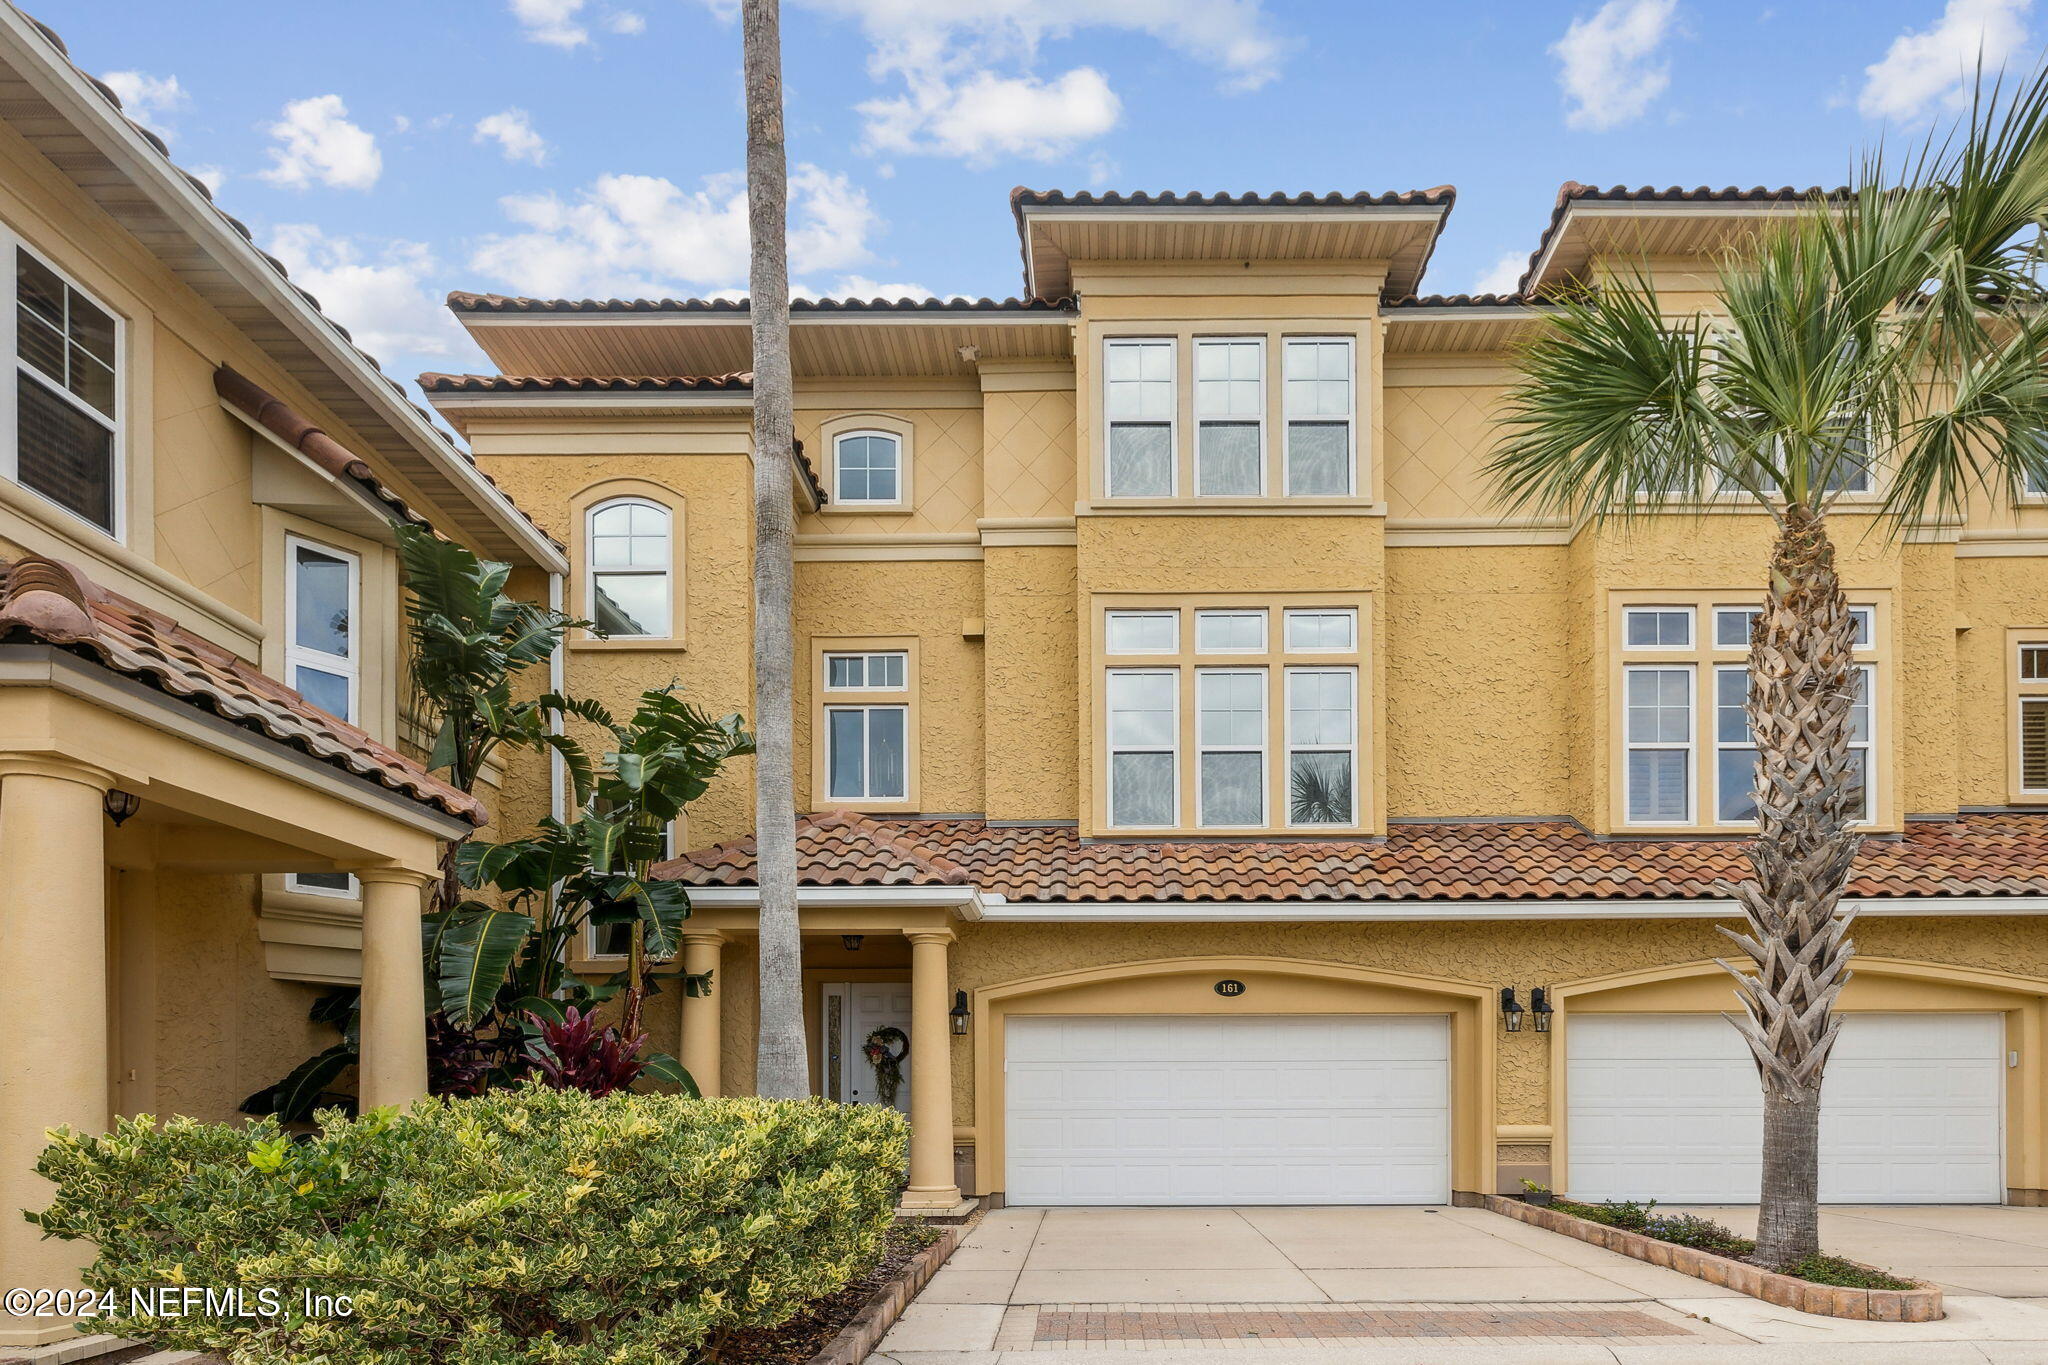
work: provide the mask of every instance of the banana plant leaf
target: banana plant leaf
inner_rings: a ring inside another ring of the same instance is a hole
[[[521,913],[466,904],[457,908],[441,936],[438,985],[441,1009],[457,1024],[467,1028],[488,1013],[518,953],[535,928],[534,919]]]
[[[331,1083],[345,1070],[359,1061],[358,1049],[352,1040],[334,1045],[302,1062],[280,1081],[253,1094],[242,1102],[241,1112],[258,1115],[274,1114],[284,1121],[299,1122],[310,1120]],[[337,1103],[353,1103],[337,1096]]]
[[[647,1054],[644,1059],[645,1065],[642,1074],[644,1078],[677,1085],[685,1096],[692,1098],[702,1098],[700,1089],[688,1071],[671,1055],[660,1052]]]

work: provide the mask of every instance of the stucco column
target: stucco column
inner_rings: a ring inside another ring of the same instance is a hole
[[[904,930],[912,945],[911,1072],[909,1183],[902,1202],[907,1209],[951,1208],[962,1200],[953,1172],[951,1044],[948,1013],[948,945],[955,937],[950,930]]]
[[[684,994],[681,1004],[681,1034],[678,1058],[705,1098],[720,1095],[720,1061],[722,1045],[720,983],[719,973],[724,936],[717,932],[702,933],[685,933],[682,937],[682,969],[686,975],[710,975],[708,991],[703,996]]]
[[[0,1025],[0,1272],[1,1288],[74,1287],[93,1250],[81,1242],[44,1241],[20,1213],[47,1206],[53,1190],[31,1171],[46,1142],[45,1130],[63,1125],[95,1134],[110,1124],[105,794],[115,779],[98,769],[55,759],[0,756],[0,960],[17,986],[33,980],[33,989]],[[74,1335],[68,1321],[0,1316],[0,1345],[38,1344]]]
[[[427,1094],[426,1007],[420,924],[424,893],[433,878],[404,869],[383,868],[356,872],[363,894],[362,959],[359,1083],[360,1102],[364,1109],[385,1105],[405,1106]]]

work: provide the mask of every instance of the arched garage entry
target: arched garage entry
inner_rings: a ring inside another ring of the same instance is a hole
[[[979,1193],[1004,1193],[1012,1204],[1441,1203],[1454,1191],[1484,1190],[1492,1168],[1492,990],[1477,984],[1309,960],[1191,956],[1064,972],[982,988],[974,993]]]
[[[2043,1185],[2043,1023],[2048,981],[1943,964],[1860,956],[1839,1003],[1845,1025],[1829,1067],[1822,1102],[1822,1199],[1834,1203],[2040,1202]],[[1551,1065],[1554,1186],[1581,1198],[1656,1198],[1670,1202],[1753,1202],[1762,1094],[1746,1046],[1723,1015],[1739,1009],[1729,976],[1714,962],[1694,962],[1564,984],[1556,988]]]

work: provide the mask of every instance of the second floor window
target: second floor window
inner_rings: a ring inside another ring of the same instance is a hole
[[[1354,376],[1353,344],[1350,338],[1294,338],[1286,340],[1283,374],[1286,425],[1285,442],[1286,492],[1291,496],[1338,497],[1354,493],[1353,462]]]
[[[887,432],[862,431],[839,435],[834,442],[834,497],[841,504],[895,504],[902,501],[902,441],[896,436]]]
[[[356,620],[360,591],[360,563],[354,555],[293,537],[287,540],[286,679],[307,701],[341,720],[357,723],[360,675],[360,648]]]
[[[1111,669],[1107,675],[1110,822],[1124,828],[1164,828],[1177,824],[1178,798],[1178,671],[1170,669]]]
[[[2019,794],[2029,798],[2048,796],[2048,637],[2019,640],[2014,646],[2017,679],[2016,714],[2016,787]]]
[[[908,655],[903,651],[831,652],[824,655],[825,796],[834,801],[904,801],[909,796]],[[852,701],[852,694],[886,694],[888,699]]]
[[[1196,492],[1198,496],[1259,496],[1263,491],[1263,443],[1265,399],[1265,349],[1259,338],[1199,338],[1195,340]]]
[[[672,633],[672,585],[673,559],[670,509],[643,498],[625,498],[598,504],[588,514],[586,545],[590,617],[598,628],[613,638],[665,638]]]
[[[1175,493],[1175,420],[1176,414],[1175,343],[1167,339],[1119,339],[1106,342],[1104,402],[1107,431],[1106,488],[1110,497],[1172,497]]]
[[[120,425],[118,418],[118,337],[115,317],[24,248],[16,247],[17,306],[14,311],[16,370],[16,438],[10,473],[14,480],[109,534],[119,534],[118,487]]]

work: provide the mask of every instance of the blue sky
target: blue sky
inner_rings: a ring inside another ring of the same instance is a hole
[[[1614,0],[1604,3],[1344,0],[784,0],[796,281],[816,293],[1015,294],[1019,267],[1008,189],[1388,190],[1455,183],[1461,196],[1426,283],[1440,293],[1504,285],[1533,246],[1561,181],[1728,185],[1839,183],[1858,150],[1950,118],[1980,49],[1991,67],[2031,68],[2045,24],[2028,0]],[[736,0],[358,0],[342,5],[281,5],[271,0],[40,0],[35,12],[64,35],[77,62],[116,86],[185,166],[218,181],[218,198],[399,377],[482,363],[439,304],[450,287],[543,295],[712,294],[744,288],[743,135]]]

